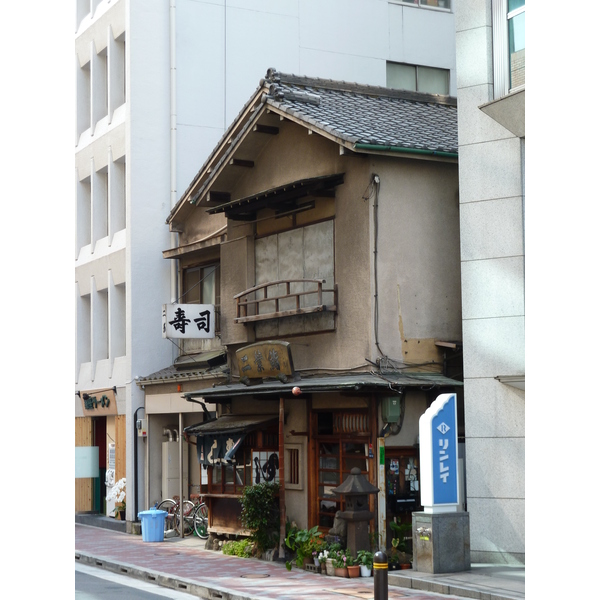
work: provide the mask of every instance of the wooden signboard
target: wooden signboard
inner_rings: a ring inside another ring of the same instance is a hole
[[[284,380],[294,375],[291,351],[288,342],[268,341],[269,342],[256,343],[237,350],[236,355],[241,381],[247,381],[252,380],[256,381],[268,378],[278,378]]]

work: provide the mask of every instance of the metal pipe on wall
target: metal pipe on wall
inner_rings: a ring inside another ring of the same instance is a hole
[[[180,516],[180,537],[184,539],[184,532],[183,509],[184,504],[183,487],[183,417],[181,411],[179,414],[179,433],[178,437],[179,447],[179,494],[180,502],[179,506]]]

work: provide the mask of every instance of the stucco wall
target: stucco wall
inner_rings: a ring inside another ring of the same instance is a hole
[[[377,217],[379,230],[377,254],[379,313],[378,335],[381,349],[388,357],[409,363],[434,362],[441,371],[441,351],[433,345],[435,340],[457,340],[461,338],[460,274],[457,164],[398,158],[352,155],[341,155],[336,144],[290,122],[282,122],[280,132],[264,149],[251,170],[243,173],[232,190],[232,198],[241,198],[299,179],[337,173],[345,173],[344,183],[336,188],[334,228],[335,280],[338,289],[335,331],[310,335],[298,342],[292,338],[295,368],[355,368],[379,357],[372,328],[374,290],[374,199],[366,194],[374,173],[380,177]],[[228,226],[228,242],[222,246],[222,334],[225,345],[251,342],[253,325],[234,324],[234,295],[254,285],[253,228],[230,220]],[[309,221],[312,210],[301,215]],[[282,335],[283,330],[275,328],[274,335]],[[313,220],[322,216],[316,211]]]

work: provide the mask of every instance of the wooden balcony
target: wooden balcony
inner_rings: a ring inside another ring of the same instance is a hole
[[[336,289],[323,290],[324,279],[290,279],[270,282],[248,289],[234,296],[236,303],[236,323],[246,323],[326,311],[336,312]],[[323,300],[325,294],[331,294],[333,300],[331,304],[325,304]],[[297,291],[292,291],[293,287]]]

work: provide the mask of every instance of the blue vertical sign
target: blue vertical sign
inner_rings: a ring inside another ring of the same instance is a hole
[[[448,394],[447,399],[443,406],[431,420],[432,479],[433,489],[433,505],[458,504],[458,473],[457,450],[457,417],[456,394]]]
[[[424,512],[456,512],[458,508],[459,497],[458,484],[458,451],[457,416],[457,397],[455,393],[440,394],[431,405],[419,419],[420,466],[420,479],[421,501]]]

